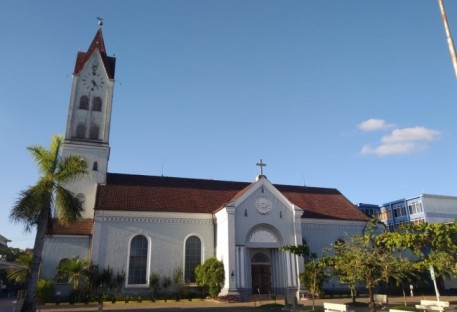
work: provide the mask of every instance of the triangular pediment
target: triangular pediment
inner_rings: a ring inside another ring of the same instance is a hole
[[[272,200],[279,201],[283,206],[287,207],[292,211],[297,210],[301,211],[301,209],[297,207],[286,198],[264,175],[260,175],[257,180],[241,191],[233,198],[230,205],[236,207],[240,206],[245,201],[255,196],[255,206],[258,213],[263,214],[268,214],[272,208]]]

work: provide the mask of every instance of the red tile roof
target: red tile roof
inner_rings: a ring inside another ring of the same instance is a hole
[[[233,201],[242,190],[249,187],[252,183],[212,180],[181,178],[157,176],[149,176],[108,173],[106,184],[98,186],[95,210],[140,211],[173,212],[212,213],[225,204]],[[361,212],[344,196],[337,189],[282,185],[274,185],[290,202],[303,209],[303,218],[318,218],[348,220],[367,220],[366,216]]]
[[[64,225],[59,223],[57,219],[53,219],[47,231],[46,235],[57,235],[61,234],[66,235],[92,235],[93,229],[93,219],[80,219],[68,225]]]
[[[74,74],[79,74],[84,67],[87,61],[95,51],[97,48],[101,55],[103,62],[105,68],[109,78],[114,80],[115,70],[115,64],[116,60],[115,57],[111,57],[107,56],[103,37],[101,27],[97,32],[91,44],[86,52],[81,52],[83,51],[78,52],[74,72]]]

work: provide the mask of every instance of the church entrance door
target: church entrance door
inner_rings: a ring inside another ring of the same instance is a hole
[[[266,265],[254,264],[251,266],[252,278],[252,288],[253,294],[266,294],[270,292],[271,286],[271,265]]]
[[[252,294],[268,294],[271,290],[271,266],[270,259],[267,254],[261,252],[257,252],[251,259]]]

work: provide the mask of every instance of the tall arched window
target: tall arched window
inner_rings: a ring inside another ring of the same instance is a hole
[[[77,126],[76,131],[76,138],[85,138],[86,128],[86,127],[83,123],[79,123]]]
[[[91,124],[89,134],[89,138],[92,140],[98,140],[99,138],[99,126],[95,124]]]
[[[201,240],[196,236],[191,236],[187,238],[185,245],[185,268],[184,277],[186,283],[195,283],[196,279],[195,278],[195,271],[194,273],[196,267],[201,264]]]
[[[130,244],[129,266],[128,271],[128,284],[132,284],[137,285],[142,284],[146,284],[147,278],[147,265],[148,243],[146,237],[142,235],[138,235],[133,238]]]
[[[102,109],[102,98],[97,96],[95,97],[94,97],[92,101],[93,101],[92,108],[93,111],[101,111]]]
[[[79,104],[79,109],[81,109],[88,110],[89,108],[89,100],[88,96],[84,95],[82,96],[81,96]]]

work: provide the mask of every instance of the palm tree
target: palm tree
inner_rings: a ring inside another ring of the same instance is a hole
[[[79,285],[79,282],[84,281],[88,281],[87,273],[91,264],[90,260],[86,259],[80,259],[78,256],[70,259],[66,259],[60,263],[58,267],[57,278],[68,278],[68,282],[73,284],[73,289],[78,289]]]
[[[36,232],[30,276],[27,285],[27,290],[21,312],[33,312],[37,309],[34,301],[45,236],[47,230],[53,215],[58,218],[61,223],[67,224],[78,218],[82,209],[82,205],[80,201],[74,194],[63,187],[67,183],[80,178],[87,173],[87,162],[85,158],[75,155],[71,155],[64,158],[61,155],[61,148],[63,141],[62,136],[53,136],[50,146],[48,150],[40,146],[35,145],[28,148],[38,166],[40,172],[40,176],[36,184],[21,192],[18,199],[11,210],[10,217],[13,221],[23,223],[27,232],[36,226]]]
[[[14,266],[7,270],[7,276],[8,280],[17,284],[23,284],[27,282],[29,278],[30,274],[30,269],[32,261],[32,253],[21,253],[14,262]]]

